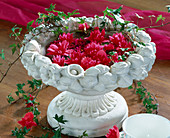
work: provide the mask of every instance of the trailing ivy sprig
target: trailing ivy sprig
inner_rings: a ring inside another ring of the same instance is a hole
[[[11,92],[7,97],[7,99],[8,103],[13,104],[20,100],[21,99],[28,100],[28,96],[24,94],[34,94],[35,92],[37,93],[44,88],[48,87],[49,86],[44,86],[43,88],[42,81],[34,79],[31,80],[33,81],[29,80],[28,79],[28,83],[27,83],[31,89],[26,91],[24,89],[25,83],[20,84],[16,84],[17,88],[17,91],[15,93],[18,98],[16,101],[11,95]]]
[[[155,96],[149,92],[147,90],[142,84],[140,81],[136,82],[135,80],[134,84],[135,84],[134,90],[136,94],[140,95],[140,99],[142,100],[144,106],[147,113],[156,113],[156,114],[158,113],[158,109],[159,105],[157,100]],[[128,89],[133,89],[133,86],[129,86]]]

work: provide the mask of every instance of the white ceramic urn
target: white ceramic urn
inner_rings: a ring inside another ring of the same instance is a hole
[[[138,46],[136,49],[136,53],[129,56],[126,61],[121,62],[113,64],[111,67],[104,65],[99,64],[99,65],[90,68],[85,71],[80,65],[74,64],[62,67],[57,64],[52,63],[50,59],[44,55],[46,54],[45,51],[47,45],[55,39],[55,35],[51,32],[46,32],[47,28],[40,26],[45,30],[42,30],[46,33],[38,34],[30,40],[32,33],[26,34],[24,42],[27,45],[23,48],[21,48],[21,52],[23,52],[21,59],[21,61],[27,70],[29,75],[30,75],[36,79],[42,79],[43,83],[50,85],[56,88],[63,93],[56,96],[51,102],[48,107],[47,116],[48,121],[51,127],[56,127],[58,124],[54,118],[55,114],[59,115],[64,115],[64,119],[68,121],[64,124],[60,124],[64,128],[61,133],[78,137],[85,131],[88,133],[89,137],[96,137],[103,136],[107,133],[109,129],[116,125],[121,129],[122,123],[128,115],[128,109],[127,104],[124,98],[119,94],[114,91],[112,91],[119,87],[124,88],[131,86],[134,80],[141,80],[145,79],[148,75],[148,71],[150,71],[155,60],[155,54],[156,50],[155,45],[151,40],[150,36],[146,32],[142,31],[135,32],[135,30],[130,32],[133,36]],[[74,30],[73,26],[76,27],[77,22],[78,18],[74,18],[70,17],[68,21],[62,22],[68,26],[69,26],[69,30]],[[96,20],[92,18],[87,18],[86,20],[89,24],[93,22],[97,22],[97,25],[100,21],[100,17]],[[113,28],[111,21],[108,21],[108,27]],[[137,42],[142,42],[146,45],[144,46]],[[128,26],[132,26],[135,24],[128,24]]]

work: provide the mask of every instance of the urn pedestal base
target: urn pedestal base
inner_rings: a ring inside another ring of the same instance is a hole
[[[69,121],[64,124],[61,124],[62,128],[63,128],[62,133],[71,136],[79,137],[78,136],[82,135],[82,134],[85,130],[89,136],[90,137],[98,137],[106,135],[107,134],[109,129],[116,125],[121,129],[122,123],[127,116],[128,118],[128,108],[125,99],[119,94],[113,91],[110,92],[102,95],[91,96],[75,94],[67,91],[64,91],[53,99],[51,102],[48,107],[47,114],[47,118],[48,122],[51,126],[52,127],[57,127],[58,125],[57,121],[53,118],[56,114],[59,116],[64,115],[64,120],[65,120]]]

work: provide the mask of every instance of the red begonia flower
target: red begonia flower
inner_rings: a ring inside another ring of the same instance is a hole
[[[89,37],[85,38],[88,40],[92,42],[95,42],[100,44],[106,40],[105,37],[105,30],[104,29],[100,32],[101,31],[97,28],[95,28],[94,31],[91,32]]]
[[[47,52],[50,52],[48,53],[46,54],[48,55],[62,55],[62,56],[66,55],[67,57],[69,50],[67,50],[69,45],[69,43],[65,40],[61,42],[60,42],[57,44],[51,44],[49,48],[48,47]]]
[[[87,57],[88,56],[92,58],[92,59],[96,56],[97,52],[103,49],[103,48],[104,47],[99,44],[94,43],[96,42],[91,42],[91,43],[87,45],[84,49],[84,51]]]
[[[79,26],[79,30],[85,31],[89,29],[91,27],[86,23],[81,24]]]
[[[17,122],[21,125],[23,126],[21,127],[25,127],[25,125],[27,129],[31,129],[33,126],[37,126],[36,121],[35,123],[33,119],[34,117],[34,116],[32,112],[29,112],[25,114],[24,118],[21,118],[23,119]]]
[[[67,33],[68,34],[64,33],[61,35],[59,35],[59,41],[61,42],[65,40],[70,44],[74,42],[73,34]]]
[[[113,128],[109,129],[109,133],[107,133],[106,138],[119,138],[119,130],[117,126],[115,125],[114,124]]]
[[[65,58],[63,57],[60,56],[62,55],[55,55],[57,56],[53,56],[52,60],[54,64],[55,63],[61,66],[64,66],[65,60]]]
[[[97,61],[92,59],[89,57],[83,57],[81,61],[81,67],[85,70],[89,68],[98,64],[100,63],[97,63]]]
[[[100,64],[106,65],[110,65],[109,64],[111,61],[109,57],[108,59],[106,52],[103,50],[99,50],[97,53],[96,57],[95,55],[96,60],[100,62]]]
[[[66,63],[69,64],[79,64],[80,66],[82,58],[84,57],[84,52],[82,52],[79,50],[76,51],[72,50],[69,55],[69,58],[67,58]]]

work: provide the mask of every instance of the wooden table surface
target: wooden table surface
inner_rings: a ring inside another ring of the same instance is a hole
[[[16,83],[25,83],[32,78],[27,75],[27,71],[23,67],[23,66],[19,60],[12,68],[9,72],[7,76],[1,84],[0,82],[0,138],[10,137],[11,133],[15,126],[20,127],[16,122],[21,119],[27,111],[24,104],[22,100],[21,100],[15,104],[11,105],[7,103],[6,96],[11,93],[13,96],[16,90]],[[142,80],[143,85],[147,88],[147,90],[156,95],[158,101],[160,105],[158,114],[170,119],[170,60],[156,60],[156,61],[152,69],[149,73],[149,75],[143,82]],[[11,56],[11,51],[9,45],[14,43],[15,41],[9,37],[10,31],[14,24],[7,21],[0,20],[0,50],[4,49],[7,62],[13,61],[18,55]],[[61,92],[52,87],[47,88],[42,90],[36,100],[40,102],[39,109],[41,113],[39,117],[41,123],[48,126],[46,118],[46,113],[48,105],[55,96]],[[127,102],[129,109],[129,115],[134,115],[132,114],[140,113],[142,109],[142,105],[140,100],[138,96],[126,88],[124,89],[119,89],[118,92],[123,95]],[[142,2],[141,4],[134,2],[133,4],[131,0],[128,2],[122,1],[116,1],[120,3],[123,2],[129,7],[132,3],[132,8],[135,4],[139,6],[134,8],[146,9],[152,8]],[[40,136],[46,132],[42,131],[40,127],[32,128],[31,134],[36,136]],[[158,6],[160,11],[164,11],[164,7],[162,7],[162,3],[167,4],[168,0],[157,0],[153,2],[158,4],[153,6],[154,8]],[[7,68],[7,64],[5,61],[4,65],[0,67],[1,70],[5,71]],[[148,0],[144,0],[145,3]],[[148,3],[152,3],[148,1]]]

